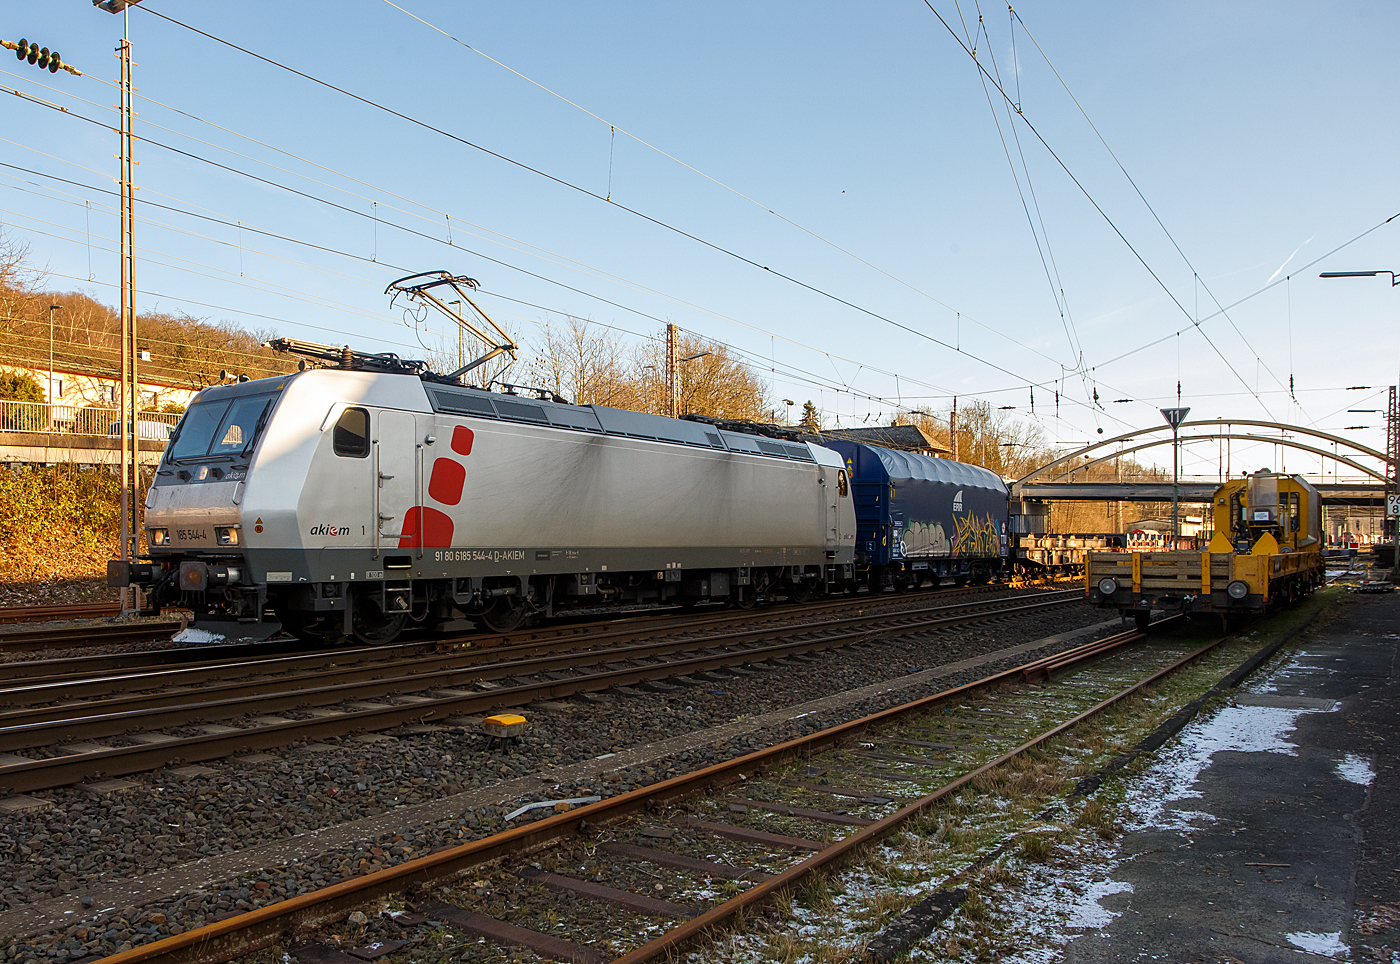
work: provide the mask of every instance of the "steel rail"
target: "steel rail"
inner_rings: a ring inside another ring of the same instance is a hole
[[[100,964],[220,964],[254,952],[285,938],[330,924],[369,903],[399,893],[417,893],[462,878],[482,864],[539,847],[575,833],[582,824],[605,824],[653,806],[738,782],[741,776],[843,741],[865,730],[917,712],[961,694],[1022,678],[1020,666],[978,680],[797,738],[535,822],[285,900],[104,958]],[[692,921],[706,921],[698,930],[683,924],[686,940],[713,926],[754,901],[743,899],[763,887],[763,897],[777,890],[763,883]],[[1120,646],[1145,638],[1135,629],[1111,638]],[[830,861],[814,862],[825,850],[802,862],[811,870]],[[888,818],[871,825],[886,833],[891,825]],[[679,941],[669,941],[650,955],[665,953]],[[659,943],[655,941],[631,953],[635,955]],[[797,879],[784,871],[785,885]],[[976,774],[959,778],[960,786]],[[875,834],[862,833],[862,843]],[[912,803],[899,813],[918,808]],[[1101,654],[1097,647],[1086,658]]]
[[[659,625],[655,622],[620,621],[623,625],[607,629],[540,639],[531,633],[516,642],[514,637],[502,636],[488,645],[458,646],[459,638],[382,647],[368,646],[284,653],[272,649],[270,654],[235,652],[230,659],[146,668],[146,659],[129,666],[119,662],[114,668],[120,676],[98,677],[93,674],[102,670],[33,676],[0,688],[0,704],[14,706],[58,700],[110,695],[111,687],[102,688],[108,680],[124,680],[179,683],[183,677],[200,682],[202,692],[211,692],[204,684],[212,680],[246,678],[256,672],[296,671],[303,662],[322,679],[327,666],[343,668],[372,660],[376,668],[385,674],[401,667],[425,672],[495,658],[551,654],[585,647],[656,636],[662,633],[688,633],[708,625],[759,622],[770,626],[786,619],[810,615],[810,609],[777,611],[753,618],[683,621]],[[1041,596],[1020,596],[892,610],[870,616],[887,618],[1073,593],[1078,590],[1058,590]],[[420,655],[386,659],[385,655],[415,652]],[[0,665],[1,678],[16,663]],[[70,666],[74,661],[57,660],[51,662]],[[104,662],[108,657],[88,657]],[[842,608],[855,608],[850,601]]]
[[[1228,637],[1222,636],[1064,722],[951,781],[933,792],[913,801],[894,813],[841,839],[737,896],[691,919],[640,947],[615,959],[611,964],[641,964],[671,953],[678,947],[729,920],[741,911],[788,887],[809,874],[849,855],[884,836],[900,824],[971,782],[979,776],[1005,764],[1021,754],[1058,736],[1143,688],[1183,667],[1218,646]],[[1102,653],[1102,649],[1094,649],[1083,656],[1089,660]]]
[[[338,681],[363,681],[367,675],[377,680],[404,681],[435,673],[433,685],[453,685],[450,680],[467,673],[469,681],[568,669],[609,659],[668,656],[683,650],[713,648],[780,633],[821,632],[849,622],[854,625],[936,613],[951,615],[960,610],[991,614],[999,612],[998,603],[1020,603],[1025,596],[851,617],[819,624],[771,625],[736,633],[662,640],[639,646],[589,649],[579,656],[579,648],[649,637],[657,633],[629,629],[556,641],[482,650],[475,648],[390,661],[351,661],[348,666],[338,653],[295,654],[250,661],[190,666],[148,672],[130,672],[114,677],[54,681],[40,680],[0,688],[0,705],[26,707],[65,700],[104,697],[93,705],[101,713],[155,708],[172,702],[186,691],[174,689],[136,696],[113,696],[113,684],[134,683],[138,689],[149,689],[165,681],[191,680],[201,684],[223,679],[237,679],[243,682],[198,686],[197,693],[211,704],[222,697],[262,696],[297,686],[301,680],[314,679],[327,690]],[[72,718],[76,708],[65,704],[40,708],[0,711],[0,745],[5,726]],[[1058,604],[1077,601],[1078,593],[1072,599],[1062,594],[1047,600]],[[373,658],[373,648],[355,651],[357,656]]]
[[[622,617],[616,614],[596,619],[589,615],[581,622],[545,625],[503,634],[474,634],[409,640],[382,645],[306,649],[304,642],[285,639],[254,643],[224,643],[138,653],[85,656],[65,659],[12,661],[0,665],[0,675],[39,682],[112,671],[132,671],[144,667],[161,667],[180,662],[212,660],[261,656],[268,652],[283,654],[300,650],[308,655],[323,654],[342,659],[369,653],[382,660],[386,655],[452,647],[493,648],[515,648],[527,643],[606,638],[612,633],[633,631],[636,636],[665,629],[669,626],[690,627],[756,620],[772,621],[804,614],[817,614],[865,605],[896,606],[923,598],[913,593],[846,597],[830,601],[791,605],[781,603],[755,610],[676,615],[676,607],[666,607],[653,616],[636,612]],[[1030,588],[1004,585],[937,591],[937,598],[984,595],[1005,588]],[[68,668],[62,673],[51,672],[55,663]]]
[[[924,620],[921,624],[885,630],[852,630],[815,639],[791,640],[770,645],[709,654],[638,667],[627,667],[565,679],[498,688],[479,694],[438,698],[408,705],[347,712],[336,716],[263,725],[226,734],[209,734],[150,745],[115,747],[62,757],[0,765],[0,786],[17,793],[70,785],[97,773],[113,776],[157,769],[175,759],[193,763],[253,750],[271,749],[302,740],[315,740],[482,712],[548,699],[828,649],[899,633],[955,625],[1069,604],[1074,599],[1059,599],[1026,606]],[[149,729],[183,724],[211,718],[211,709],[219,708],[242,714],[250,710],[248,699],[229,699],[214,704],[197,703],[151,711],[118,712],[79,720],[12,726],[0,731],[0,748],[23,749],[71,739],[88,739],[124,734],[142,725]],[[326,700],[326,689],[292,690],[257,702],[259,713],[304,706],[316,699]],[[377,692],[378,682],[339,686],[336,702]],[[437,688],[442,684],[428,680],[428,687]],[[576,655],[558,658],[576,661]]]
[[[119,606],[111,603],[92,603],[84,604],[0,607],[0,623],[5,624],[38,621],[84,618],[98,618],[119,615]]]
[[[154,622],[92,626],[77,628],[66,627],[54,630],[33,630],[0,634],[0,651],[22,651],[102,645],[117,642],[146,639],[179,631],[187,626],[187,619]]]

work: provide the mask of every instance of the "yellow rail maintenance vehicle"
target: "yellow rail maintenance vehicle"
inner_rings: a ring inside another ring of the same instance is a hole
[[[1321,552],[1321,502],[1317,490],[1299,475],[1287,476],[1261,470],[1255,474],[1223,483],[1213,496],[1214,535],[1205,551],[1089,552],[1085,569],[1087,600],[1101,608],[1115,608],[1125,617],[1131,614],[1140,629],[1146,629],[1152,609],[1189,613],[1220,613],[1223,622],[1230,615],[1260,613],[1306,595],[1323,582],[1324,570]]]

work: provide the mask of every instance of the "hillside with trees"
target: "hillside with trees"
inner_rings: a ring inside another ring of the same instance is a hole
[[[111,378],[121,373],[119,312],[83,293],[43,291],[14,254],[14,245],[0,242],[0,280],[0,365],[42,370],[49,366],[50,309],[53,305],[53,362],[55,370],[80,372]],[[261,346],[271,332],[249,331],[228,322],[213,322],[182,313],[137,312],[137,349],[150,351],[151,361],[140,363],[140,379],[181,388],[199,389],[219,381],[221,370],[256,378],[293,371],[296,362]]]

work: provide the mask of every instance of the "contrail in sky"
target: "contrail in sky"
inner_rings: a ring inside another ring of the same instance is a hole
[[[1306,244],[1310,243],[1314,239],[1316,235],[1314,235],[1298,246],[1298,247],[1279,267],[1270,277],[1266,283],[1271,282],[1283,271],[1287,264],[1291,262]]]

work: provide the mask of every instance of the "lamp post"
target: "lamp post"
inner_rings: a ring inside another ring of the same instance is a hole
[[[49,314],[49,351],[48,384],[46,399],[50,406],[49,415],[50,421],[52,421],[52,405],[54,394],[54,311],[61,310],[63,306],[51,304],[48,308]]]
[[[1400,519],[1390,514],[1395,502],[1400,499],[1400,406],[1397,402],[1397,385],[1391,385],[1389,391],[1389,402],[1386,414],[1386,454],[1387,464],[1386,501],[1386,517],[1382,524],[1391,528],[1393,554],[1392,561],[1392,578],[1400,582]],[[1320,273],[1319,277],[1326,279],[1374,277],[1389,274],[1392,289],[1400,283],[1400,279],[1395,271],[1386,269],[1362,271],[1337,271]]]
[[[1190,410],[1189,406],[1177,408],[1164,408],[1159,410],[1167,423],[1171,426],[1173,433],[1173,484],[1172,551],[1176,551],[1179,538],[1179,426],[1185,419]]]
[[[685,363],[710,355],[712,352],[708,350],[677,358],[677,376],[675,389],[677,393],[672,407],[675,415],[679,416],[681,409],[681,403],[685,390],[684,367]]]
[[[465,366],[464,353],[464,331],[463,326],[459,324],[457,327],[458,341],[458,368]],[[447,303],[456,307],[459,313],[461,310],[461,300],[454,300]]]

